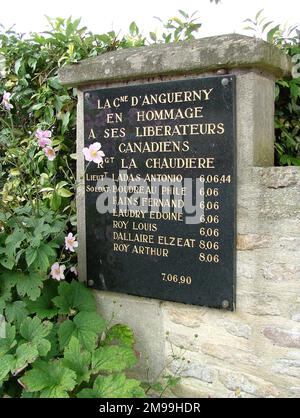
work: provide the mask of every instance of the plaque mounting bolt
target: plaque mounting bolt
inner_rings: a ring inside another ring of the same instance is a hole
[[[228,73],[227,69],[221,68],[223,69],[219,69],[217,72],[218,75],[224,75]]]
[[[223,309],[227,309],[229,306],[229,301],[227,300],[223,300],[222,303],[222,307]]]
[[[229,82],[228,78],[223,78],[221,82],[223,86],[227,86],[229,83]]]
[[[88,280],[88,284],[89,286],[93,286],[94,285],[94,281],[92,280]]]

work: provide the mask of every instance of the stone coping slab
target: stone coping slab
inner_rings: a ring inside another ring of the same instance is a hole
[[[266,72],[278,78],[288,75],[291,69],[291,59],[276,47],[260,39],[237,34],[228,34],[219,36],[209,37],[191,41],[185,41],[169,44],[158,44],[137,48],[119,50],[102,54],[62,68],[59,72],[59,77],[63,85],[72,86],[78,86],[96,83],[100,84],[119,81],[123,81],[178,74],[198,74],[224,69],[228,70],[236,68],[255,69]]]

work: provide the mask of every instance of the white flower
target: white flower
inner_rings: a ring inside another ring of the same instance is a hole
[[[59,263],[57,262],[53,264],[51,268],[51,275],[53,279],[59,281],[65,279],[64,272],[66,268],[65,265],[59,265]]]
[[[52,144],[51,138],[52,134],[51,131],[48,130],[44,131],[38,128],[35,134],[36,138],[38,138],[38,142],[39,146],[43,148],[47,146],[51,146]]]
[[[78,276],[78,272],[76,267],[74,266],[73,265],[70,269],[71,272],[74,273],[75,276]]]
[[[52,147],[48,146],[47,146],[43,148],[43,150],[45,154],[49,161],[53,161],[55,159],[56,155],[55,151]]]
[[[103,157],[105,156],[104,152],[100,150],[101,148],[101,144],[98,142],[96,142],[92,144],[87,148],[88,147],[83,148],[83,152],[84,156],[87,161],[92,161],[96,163],[100,163],[103,161]]]
[[[6,110],[9,110],[13,108],[12,104],[10,103],[11,93],[4,91],[4,93],[2,99],[2,104]]]
[[[65,248],[70,251],[72,252],[76,251],[73,249],[78,247],[78,243],[72,233],[69,233],[65,238]]]

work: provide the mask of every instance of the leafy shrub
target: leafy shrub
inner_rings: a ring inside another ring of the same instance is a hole
[[[165,385],[158,383],[141,385],[139,381],[127,378],[125,372],[137,362],[133,333],[126,325],[109,326],[97,312],[94,296],[84,285],[76,280],[76,205],[75,155],[76,93],[75,89],[63,87],[57,78],[58,69],[64,65],[116,49],[142,46],[148,42],[134,22],[130,24],[129,33],[119,39],[114,31],[96,36],[80,26],[80,20],[62,19],[48,20],[51,30],[42,34],[34,33],[27,38],[11,30],[0,32],[0,99],[0,195],[0,313],[5,317],[5,338],[0,338],[0,390],[3,395],[17,397],[141,397],[149,390],[158,390],[162,393],[177,382],[176,378],[167,375]],[[168,42],[172,40],[191,39],[199,27],[190,16],[181,10],[181,18],[172,18],[164,26],[166,30],[160,38],[152,32],[152,42]]]
[[[48,281],[44,283],[43,293],[39,296],[31,291],[35,286],[33,273],[26,279],[22,276],[22,272],[1,272],[2,297],[6,302],[5,306],[6,326],[6,338],[0,339],[0,381],[3,385],[3,390],[11,396],[19,396],[22,388],[21,397],[106,397],[139,397],[145,395],[140,383],[133,379],[127,379],[123,371],[136,363],[137,357],[133,348],[134,340],[131,330],[123,325],[115,325],[110,328],[97,312],[95,300],[91,292],[81,283],[77,281],[56,283]],[[16,295],[13,302],[10,301],[12,293]],[[106,387],[109,380],[110,386]]]
[[[300,165],[300,74],[298,71],[298,75],[294,74],[276,82],[275,109],[275,160],[277,165]],[[248,25],[246,28],[259,36],[266,37],[267,41],[275,45],[292,58],[298,56],[300,62],[300,32],[297,26],[287,27],[276,24],[263,16],[263,9],[256,14],[255,19],[246,19]]]

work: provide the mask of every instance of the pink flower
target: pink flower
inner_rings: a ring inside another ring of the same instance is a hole
[[[65,248],[70,251],[72,252],[76,251],[73,249],[78,247],[78,243],[72,233],[69,233],[65,238]]]
[[[38,128],[35,134],[36,138],[38,138],[38,142],[39,146],[43,148],[46,146],[51,146],[52,142],[50,138],[51,138],[52,134],[51,131],[48,130],[44,131]]]
[[[61,265],[61,267],[58,262],[57,262],[53,264],[51,268],[51,273],[50,273],[53,279],[59,281],[65,279],[64,272],[65,268],[66,269],[65,265]]]
[[[49,161],[53,161],[55,159],[56,155],[55,150],[51,147],[47,146],[43,148],[43,150],[45,154]]]
[[[105,155],[103,151],[100,151],[101,145],[99,142],[94,142],[96,143],[91,144],[88,149],[87,147],[83,148],[83,152],[84,156],[87,161],[92,161],[96,163],[101,163],[103,160],[103,158]]]
[[[9,110],[13,108],[12,104],[10,103],[11,93],[4,91],[4,92],[1,104],[3,105],[6,110]]]
[[[76,267],[74,266],[73,265],[70,269],[70,271],[74,273],[75,276],[78,276],[78,272]]]

